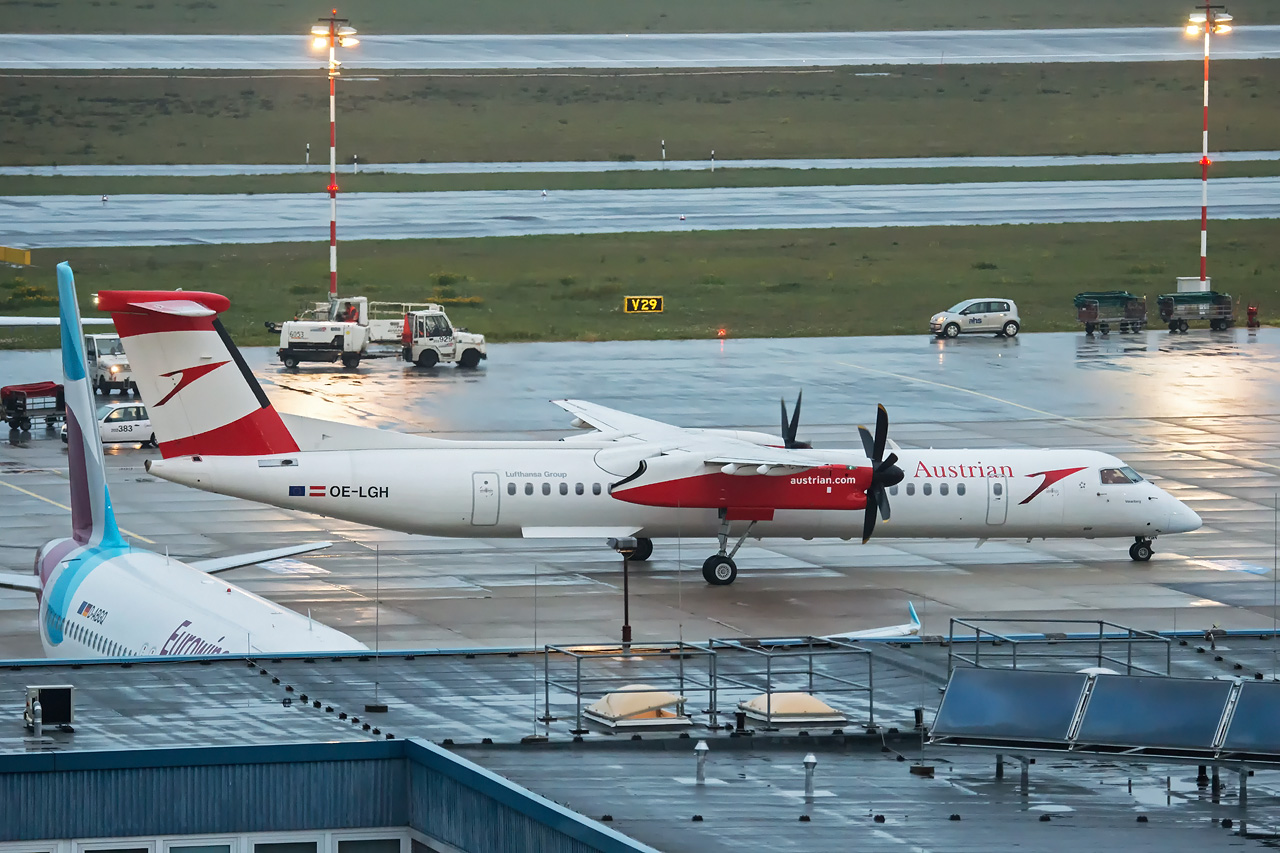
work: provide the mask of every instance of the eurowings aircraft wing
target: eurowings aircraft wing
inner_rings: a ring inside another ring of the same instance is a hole
[[[10,316],[0,316],[0,327],[45,326],[56,326],[60,324],[60,317],[32,317]],[[81,326],[96,325],[111,325],[113,321],[109,318],[81,318]]]
[[[0,588],[4,588],[32,592],[38,592],[40,588],[40,578],[34,574],[24,574],[8,572],[0,572]]]
[[[331,547],[332,542],[315,542],[218,558],[186,562],[191,567],[208,574],[214,574],[241,567]]]

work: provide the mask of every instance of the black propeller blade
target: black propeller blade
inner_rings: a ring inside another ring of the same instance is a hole
[[[905,477],[904,473],[896,464],[898,457],[892,451],[887,458],[882,458],[887,441],[888,415],[883,405],[878,405],[876,431],[874,438],[865,427],[859,426],[859,431],[865,451],[871,463],[872,471],[871,481],[868,487],[862,539],[863,545],[869,540],[874,530],[877,513],[886,521],[890,518],[890,507],[886,490],[899,483]]]
[[[781,432],[785,449],[811,449],[811,443],[797,440],[796,436],[798,430],[802,397],[802,390],[798,395],[794,410],[789,420],[785,402],[780,399],[781,415]]]

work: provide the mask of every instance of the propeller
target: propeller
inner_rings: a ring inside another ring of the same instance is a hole
[[[886,522],[890,517],[890,507],[887,495],[887,489],[899,483],[904,477],[904,473],[896,464],[898,457],[892,451],[887,458],[883,458],[888,428],[888,415],[883,405],[878,405],[876,429],[874,438],[865,427],[859,426],[859,431],[867,457],[871,461],[872,475],[868,488],[862,541],[865,545],[870,538],[875,527],[877,512]]]
[[[802,390],[797,395],[797,401],[793,412],[789,419],[785,401],[780,400],[781,414],[781,433],[784,443],[784,447],[788,449],[811,449],[812,445],[808,442],[797,440],[796,436],[798,430],[802,397]]]

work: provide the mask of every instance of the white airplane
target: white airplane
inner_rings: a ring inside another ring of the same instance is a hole
[[[147,655],[172,656],[354,650],[367,648],[349,636],[211,576],[217,572],[325,547],[330,543],[317,543],[188,563],[130,546],[122,537],[115,520],[106,480],[102,443],[94,424],[93,392],[89,384],[71,268],[64,262],[57,266],[62,319],[62,362],[67,403],[68,451],[73,537],[53,540],[38,549],[33,574],[0,572],[0,587],[30,591],[38,596],[41,643],[48,657],[79,659]]]
[[[758,432],[681,428],[574,399],[553,401],[594,431],[558,441],[449,441],[282,415],[274,409],[216,316],[230,305],[219,294],[180,292],[100,292],[99,307],[113,315],[164,458],[147,463],[157,477],[222,494],[404,532],[442,536],[627,539],[632,560],[648,558],[654,538],[717,536],[720,548],[702,566],[708,584],[732,584],[738,571],[732,557],[747,537],[871,537],[878,516],[890,521],[894,538],[1132,538],[1131,558],[1149,560],[1156,536],[1198,529],[1202,521],[1190,509],[1108,453],[1063,449],[909,450],[887,446],[888,416],[880,406],[874,437],[861,427],[862,449],[815,449],[797,439],[800,400],[789,422],[783,405],[782,439]]]
[[[819,639],[846,640],[873,639],[893,639],[919,635],[922,627],[921,622],[912,603],[908,602],[910,621],[899,625],[887,626],[826,635]]]

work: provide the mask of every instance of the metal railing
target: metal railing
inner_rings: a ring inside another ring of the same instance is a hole
[[[1136,672],[1167,676],[1171,674],[1172,640],[1151,632],[1101,620],[1069,619],[1037,619],[1031,624],[1061,626],[1088,626],[1096,630],[1073,633],[1061,632],[1009,635],[983,626],[992,625],[1028,624],[1026,620],[1004,619],[961,619],[952,617],[950,621],[948,651],[948,674],[961,662],[977,668],[1008,665],[1014,670],[1030,661],[1050,659],[1059,661],[1068,656],[1090,661],[1097,667],[1112,665],[1123,668],[1126,675]],[[1135,647],[1142,649],[1155,645],[1157,654],[1163,650],[1164,672],[1133,661]],[[971,657],[957,650],[957,644],[966,645],[970,643],[974,646]],[[1038,651],[1046,646],[1058,646],[1056,651]],[[1088,647],[1088,655],[1074,650]],[[973,632],[971,639],[964,628]],[[1112,652],[1117,646],[1123,647],[1120,651]],[[962,635],[956,635],[959,626]]]

